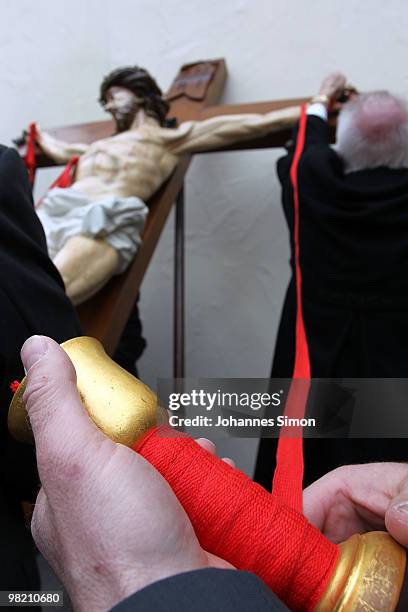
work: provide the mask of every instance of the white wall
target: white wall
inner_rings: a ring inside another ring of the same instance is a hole
[[[223,101],[230,103],[314,94],[324,73],[341,68],[359,89],[388,88],[403,94],[408,94],[407,31],[408,4],[403,0],[312,0],[137,0],[36,0],[16,0],[10,4],[2,0],[0,24],[1,139],[7,144],[34,118],[44,127],[100,119],[103,115],[96,102],[100,80],[111,68],[134,63],[147,67],[166,90],[181,63],[205,58],[226,57],[230,74]],[[187,376],[264,377],[268,374],[288,270],[288,238],[279,203],[279,191],[274,169],[277,154],[271,151],[205,155],[195,159],[187,180]],[[140,365],[142,378],[155,387],[157,377],[171,376],[172,300],[172,222],[168,224],[143,286],[141,309],[149,347]],[[222,453],[231,452],[249,472],[253,463],[254,443],[235,442],[223,445]],[[49,170],[39,181],[41,191],[50,180]]]

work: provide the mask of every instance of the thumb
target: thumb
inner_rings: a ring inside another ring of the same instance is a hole
[[[394,498],[392,500],[386,512],[385,519],[385,523],[387,530],[400,544],[406,548],[408,548],[408,480],[405,480],[399,494]]]
[[[21,355],[27,374],[27,381],[24,399],[36,446],[38,467],[40,474],[46,463],[47,469],[52,469],[52,464],[75,461],[77,453],[93,452],[95,444],[99,444],[101,439],[106,439],[104,435],[92,422],[81,402],[76,384],[76,373],[73,365],[68,356],[56,342],[46,336],[33,336],[26,341],[22,348]]]

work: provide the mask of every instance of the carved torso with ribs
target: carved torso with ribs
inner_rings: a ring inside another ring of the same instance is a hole
[[[171,174],[177,163],[177,156],[170,152],[166,145],[165,128],[147,125],[96,142],[90,145],[88,150],[80,157],[74,184],[75,189],[82,192],[92,200],[97,200],[108,195],[115,195],[123,197],[137,196],[146,202]]]

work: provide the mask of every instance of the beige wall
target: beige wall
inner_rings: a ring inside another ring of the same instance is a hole
[[[206,58],[225,56],[230,73],[223,101],[232,103],[314,94],[323,75],[334,69],[343,69],[358,89],[389,88],[403,94],[408,94],[407,31],[408,4],[402,0],[249,0],[79,0],[17,0],[13,3],[2,2],[0,26],[1,138],[7,144],[33,118],[46,126],[100,119],[103,115],[96,102],[101,77],[114,67],[135,62],[150,69],[165,90],[181,63]],[[188,376],[263,377],[268,374],[288,270],[288,238],[279,203],[279,192],[274,167],[277,154],[271,151],[210,155],[197,157],[187,179],[187,372]],[[141,309],[149,347],[140,365],[142,377],[154,387],[157,377],[171,376],[172,298],[172,224],[170,220],[143,286]],[[222,453],[231,452],[244,469],[252,470],[255,443],[234,442],[223,444]],[[53,174],[46,171],[40,179],[37,191],[42,192]]]

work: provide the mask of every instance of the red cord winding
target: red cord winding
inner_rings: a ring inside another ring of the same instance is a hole
[[[339,554],[339,549],[310,524],[301,513],[285,504],[274,494],[270,494],[262,487],[251,480],[244,474],[203,449],[192,439],[165,426],[151,431],[133,448],[161,473],[170,485],[188,515],[202,548],[228,561],[237,568],[253,572],[263,579],[291,610],[302,611],[311,611],[320,599],[331,576]]]

